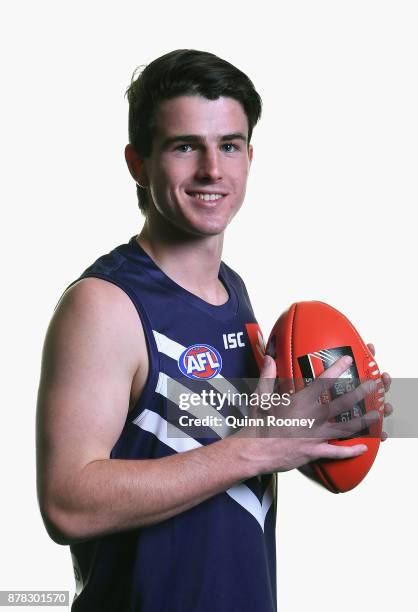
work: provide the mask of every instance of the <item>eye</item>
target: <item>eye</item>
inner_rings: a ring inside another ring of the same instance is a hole
[[[189,144],[182,144],[182,145],[177,146],[175,150],[180,152],[183,153],[189,152],[192,148],[193,147]]]
[[[234,152],[232,151],[238,150],[238,147],[235,145],[231,143],[225,143],[227,144],[223,144],[222,146],[225,151],[229,153],[230,152]]]

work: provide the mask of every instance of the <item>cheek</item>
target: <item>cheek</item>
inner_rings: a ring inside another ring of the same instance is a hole
[[[249,170],[249,165],[244,163],[237,167],[234,177],[234,182],[236,187],[236,191],[240,193],[245,192],[246,188]]]
[[[178,208],[178,188],[181,183],[178,173],[172,166],[168,167],[168,168],[161,165],[158,172],[155,172],[153,176],[154,178],[151,185],[151,192],[153,200],[158,211],[164,215],[168,215],[173,214],[168,211]]]
[[[151,190],[157,199],[164,198],[172,189],[174,177],[165,168],[161,166],[158,172],[154,173],[152,182],[151,183]]]
[[[180,167],[179,165],[170,165],[170,167],[161,167],[159,174],[157,178],[157,183],[160,184],[162,190],[166,193],[175,193],[181,185],[184,179],[185,174],[184,167]]]

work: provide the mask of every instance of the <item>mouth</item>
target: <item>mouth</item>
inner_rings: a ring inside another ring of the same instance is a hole
[[[186,192],[188,196],[192,198],[193,200],[205,205],[213,206],[224,199],[228,195],[224,193],[220,193],[215,191],[211,193],[207,192],[189,191],[191,192]]]

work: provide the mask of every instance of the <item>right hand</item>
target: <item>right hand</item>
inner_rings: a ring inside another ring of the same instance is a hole
[[[318,403],[321,394],[332,387],[335,381],[346,371],[350,364],[346,357],[342,357],[309,385],[303,389],[291,395],[290,406],[272,406],[267,410],[257,409],[252,411],[251,417],[265,417],[271,415],[281,418],[315,419],[312,428],[302,427],[278,428],[274,426],[244,427],[235,436],[249,439],[246,454],[250,453],[259,467],[258,473],[265,473],[287,471],[301,466],[318,459],[346,459],[360,455],[367,451],[366,444],[357,444],[350,446],[330,445],[329,440],[350,437],[376,423],[379,418],[378,411],[371,411],[360,417],[356,417],[346,422],[335,422],[329,421],[338,415],[349,411],[373,390],[375,383],[371,381],[364,382],[353,390],[325,404]],[[263,393],[273,393],[276,377],[276,366],[273,358],[266,355],[256,392],[259,396]]]

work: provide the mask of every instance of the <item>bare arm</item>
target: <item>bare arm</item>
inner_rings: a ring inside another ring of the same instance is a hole
[[[51,322],[45,342],[38,400],[37,430],[38,494],[42,514],[50,536],[59,543],[68,543],[158,522],[185,510],[250,476],[248,461],[239,454],[240,441],[224,440],[202,448],[159,459],[139,460],[109,460],[110,453],[120,434],[126,419],[133,377],[139,368],[144,370],[142,377],[145,381],[148,362],[145,339],[138,315],[130,300],[118,287],[98,279],[85,279],[70,289],[61,302]]]

